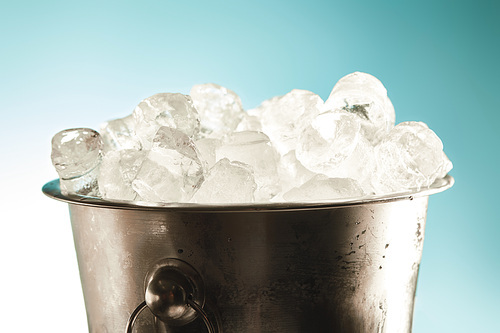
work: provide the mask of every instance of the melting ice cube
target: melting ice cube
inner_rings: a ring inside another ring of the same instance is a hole
[[[318,115],[323,105],[323,100],[317,95],[309,91],[296,89],[283,96],[279,97],[275,97],[262,103],[255,112],[260,115],[262,125],[262,129],[269,137],[278,151],[283,155],[296,148],[299,135],[305,127],[309,125],[314,117]]]
[[[138,150],[142,148],[140,141],[135,135],[135,122],[133,116],[131,115],[124,118],[112,120],[101,125],[100,131],[104,144],[104,151],[128,149],[133,149]]]
[[[376,148],[376,153],[377,171],[374,183],[376,188],[379,193],[385,193],[413,188],[418,189],[429,186],[439,177],[443,176],[452,169],[452,164],[443,152],[443,144],[437,135],[424,123],[410,121],[401,123],[394,127],[391,131]]]
[[[252,110],[248,110],[248,112],[244,113],[244,114],[241,120],[236,129],[236,132],[251,131],[255,131],[262,132],[262,127],[259,116],[255,115]]]
[[[139,194],[140,198],[146,201],[157,202],[186,202],[190,200],[193,194],[199,187],[204,179],[202,163],[199,158],[199,153],[192,140],[184,133],[176,129],[168,127],[161,127],[154,138],[152,147],[141,166],[135,179],[132,183],[133,189]]]
[[[365,138],[361,130],[361,122],[359,117],[350,113],[334,111],[328,111],[317,116],[307,128],[300,135],[296,153],[298,159],[305,167],[314,172],[324,174],[333,178],[350,178],[355,179],[363,184],[373,171],[373,149],[371,144]]]
[[[52,140],[52,151],[51,156],[52,162],[60,178],[60,182],[61,192],[66,195],[76,194],[86,196],[99,196],[99,191],[97,181],[98,174],[102,156],[103,143],[100,134],[92,129],[84,128],[77,128],[64,130],[56,134]]]
[[[200,121],[198,113],[193,105],[191,97],[177,93],[160,93],[147,98],[140,102],[133,112],[133,116],[135,121],[135,131],[145,149],[150,149],[152,145],[152,141],[159,128],[163,126],[174,128],[190,137],[196,136],[200,130]]]
[[[200,116],[201,124],[201,130],[204,135],[217,138],[234,131],[244,114],[242,104],[238,95],[233,91],[213,83],[203,84],[193,86],[190,93],[194,104]]]
[[[325,103],[325,109],[348,112],[357,115],[361,121],[362,130],[366,138],[374,144],[378,142],[394,127],[395,119],[395,113],[393,105],[387,95],[387,91],[381,82],[372,75],[360,72],[355,72],[341,78],[335,85],[329,97]]]
[[[211,168],[215,165],[216,161],[216,149],[222,145],[222,140],[213,138],[203,138],[195,141],[195,145],[200,153],[200,159],[206,164],[207,170]]]
[[[319,201],[339,199],[364,196],[365,194],[357,181],[347,178],[329,178],[324,175],[318,174],[298,188],[294,188],[283,195],[283,198],[288,201],[293,201],[297,202],[306,201]]]
[[[255,180],[258,186],[255,196],[256,201],[267,201],[276,195],[280,190],[279,177],[277,171],[277,165],[279,156],[271,144],[269,139],[264,133],[248,131],[236,132],[227,137],[224,144],[216,149],[216,159],[219,160],[223,158],[244,163],[250,166],[254,172]]]
[[[136,200],[137,194],[132,187],[132,181],[135,179],[140,167],[145,159],[147,152],[142,150],[124,149],[126,150],[112,151],[107,152],[103,158],[98,181],[100,192],[103,198],[107,199],[124,200]]]
[[[306,90],[293,90],[287,94],[269,99],[256,108],[244,112],[240,99],[233,91],[215,84],[195,85],[190,92],[192,96],[170,93],[156,94],[141,101],[130,116],[106,122],[101,129],[102,140],[98,133],[89,129],[72,129],[60,132],[53,139],[52,161],[60,177],[62,193],[101,197],[109,199],[169,202],[227,203],[326,200],[392,192],[427,187],[451,170],[452,164],[444,153],[441,141],[425,124],[417,122],[402,123],[394,127],[395,113],[385,88],[379,80],[366,73],[355,72],[338,80],[325,104],[318,95]]]
[[[286,192],[294,187],[298,187],[316,175],[315,173],[306,168],[297,160],[295,150],[292,150],[280,158],[278,166],[278,170],[281,186],[282,184],[282,192]]]
[[[226,158],[222,158],[209,171],[204,182],[192,198],[192,202],[197,203],[250,203],[254,201],[254,193],[257,186],[254,179],[252,168],[246,164],[234,161],[233,163]]]

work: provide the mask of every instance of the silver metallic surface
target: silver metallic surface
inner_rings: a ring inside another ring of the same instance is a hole
[[[192,300],[188,298],[187,302],[189,306],[193,308],[198,314],[204,322],[207,329],[207,333],[216,333],[216,331],[214,325],[213,325],[208,317],[207,313],[204,311],[202,307]]]
[[[140,304],[132,313],[127,323],[125,333],[132,333],[135,322],[140,313],[147,307],[159,319],[164,323],[157,321],[158,331],[168,331],[170,326],[183,326],[194,320],[198,314],[205,324],[208,333],[216,333],[215,329],[202,307],[204,299],[203,284],[201,278],[194,268],[182,260],[169,258],[165,258],[154,264],[147,274],[145,281],[145,301]]]
[[[132,333],[136,321],[138,317],[142,312],[143,310],[147,308],[147,304],[146,301],[144,301],[139,305],[137,306],[130,316],[127,322],[125,332],[128,333]]]
[[[216,324],[219,332],[410,332],[414,297],[423,244],[428,196],[451,187],[454,179],[448,176],[431,188],[420,192],[342,202],[223,206],[177,204],[145,207],[126,203],[111,203],[100,200],[63,197],[58,190],[57,181],[49,182],[43,189],[48,196],[67,202],[69,206],[90,332],[123,332],[130,314],[144,299],[144,280],[150,267],[163,258],[177,258],[190,264],[202,276],[205,292],[205,310],[210,320]],[[148,311],[144,311],[135,324],[136,332],[167,332]],[[200,318],[184,326],[169,328],[168,332],[206,332],[206,327]]]
[[[196,311],[188,305],[188,298],[202,306],[204,305],[205,296],[203,286],[203,282],[201,278],[194,268],[182,260],[170,258],[165,258],[154,264],[147,273],[145,280],[145,300],[151,312],[161,320],[173,326],[182,326],[192,321],[196,318]]]

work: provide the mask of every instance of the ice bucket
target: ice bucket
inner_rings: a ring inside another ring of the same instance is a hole
[[[47,183],[42,190],[48,196],[68,203],[90,332],[125,332],[127,327],[133,331],[129,320],[134,314],[133,332],[390,332],[411,332],[415,292],[424,236],[428,197],[452,186],[454,178],[447,176],[425,190],[365,199],[319,203],[291,203],[248,205],[199,205],[179,204],[146,206],[84,198],[68,197],[61,194],[58,180]],[[178,319],[164,320],[146,310],[140,313],[136,310],[145,300],[157,267],[166,268],[167,276],[157,285],[168,290],[169,294],[156,300],[175,303],[179,300],[191,301],[185,307],[167,308],[173,319],[176,310],[182,310]]]

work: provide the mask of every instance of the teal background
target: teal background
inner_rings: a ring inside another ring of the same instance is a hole
[[[447,154],[454,164],[451,174],[457,179],[454,188],[430,198],[424,250],[415,305],[414,332],[498,332],[500,264],[498,242],[500,228],[497,207],[499,145],[500,5],[494,1],[216,1],[22,1],[0,2],[0,124],[1,178],[4,189],[0,192],[1,216],[0,251],[2,266],[0,289],[2,327],[25,332],[41,331],[62,332],[86,332],[86,321],[66,205],[44,198],[39,189],[46,182],[57,177],[50,164],[50,142],[52,135],[62,129],[74,127],[97,127],[102,121],[127,115],[141,99],[158,92],[188,92],[193,84],[215,82],[236,91],[248,109],[266,99],[299,88],[313,91],[326,99],[336,81],[350,72],[361,71],[373,74],[383,82],[396,109],[397,121],[417,120],[426,122],[442,139]]]

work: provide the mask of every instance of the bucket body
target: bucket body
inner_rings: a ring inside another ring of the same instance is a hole
[[[195,268],[203,280],[204,308],[219,332],[411,332],[414,299],[424,237],[428,194],[348,204],[322,205],[315,207],[284,207],[273,209],[193,209],[186,207],[180,209],[100,204],[89,204],[68,200],[73,231],[90,332],[124,332],[127,321],[137,305],[144,301],[144,279],[150,267],[163,258],[180,259]],[[135,324],[134,332],[206,332],[203,323],[199,318],[185,325],[168,327],[145,310]]]

